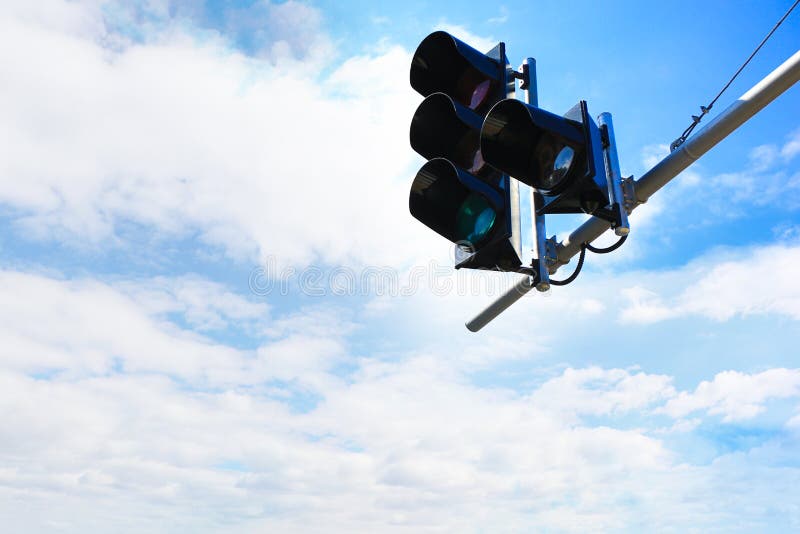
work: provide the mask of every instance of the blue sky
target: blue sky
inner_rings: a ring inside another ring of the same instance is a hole
[[[512,63],[537,58],[541,107],[559,112],[586,98],[591,113],[612,112],[623,173],[639,176],[665,155],[701,105],[708,103],[788,7],[788,2],[505,2],[497,4],[153,0],[10,1],[0,11],[0,147],[0,519],[20,532],[381,532],[790,531],[800,529],[796,481],[800,475],[800,281],[800,89],[790,89],[633,214],[631,239],[614,255],[589,255],[583,275],[570,286],[525,298],[477,335],[462,324],[512,282],[514,275],[452,271],[450,244],[415,221],[407,212],[408,187],[422,160],[408,145],[408,125],[421,98],[407,85],[411,53],[428,32],[444,28],[481,50],[505,40]],[[711,118],[798,50],[800,13],[793,13],[714,107]],[[547,220],[557,236],[574,228],[579,217]]]

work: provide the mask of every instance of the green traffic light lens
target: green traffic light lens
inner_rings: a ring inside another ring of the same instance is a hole
[[[456,214],[456,234],[461,241],[466,241],[474,245],[478,244],[486,238],[494,226],[496,219],[496,213],[484,197],[474,192],[469,194],[459,208]]]

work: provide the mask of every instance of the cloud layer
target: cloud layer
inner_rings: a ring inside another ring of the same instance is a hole
[[[389,358],[361,353],[353,347],[354,325],[344,314],[323,304],[266,325],[252,324],[259,347],[254,350],[234,350],[177,325],[181,322],[205,328],[230,318],[257,318],[264,308],[202,280],[67,281],[41,275],[0,272],[3,362],[0,417],[4,422],[0,492],[5,503],[24,502],[29,513],[15,516],[7,505],[0,510],[20,530],[122,529],[157,531],[279,530],[289,532],[412,529],[416,531],[520,531],[535,525],[565,531],[709,526],[736,519],[769,526],[762,507],[772,505],[797,475],[794,465],[772,465],[769,449],[791,458],[791,448],[798,437],[792,414],[769,424],[772,430],[743,458],[741,452],[716,454],[712,464],[685,464],[669,444],[700,426],[737,425],[762,415],[771,399],[799,402],[800,380],[797,369],[774,369],[758,373],[724,372],[688,391],[676,388],[671,377],[630,369],[590,367],[562,369],[536,385],[512,389],[474,385],[467,366],[424,347]],[[722,506],[715,502],[718,490],[729,483],[736,492]],[[214,295],[214,305],[197,306],[198,295]],[[534,350],[515,357],[531,363],[541,356]],[[502,360],[484,362],[485,373]]]
[[[386,299],[377,289],[349,298],[240,294],[208,273],[140,274],[62,274],[61,265],[31,266],[23,248],[5,255],[0,278],[0,514],[6,530],[18,532],[454,532],[720,530],[791,531],[800,529],[800,511],[793,500],[800,467],[800,372],[792,360],[800,311],[800,286],[795,280],[800,251],[788,226],[781,244],[713,251],[668,270],[607,273],[597,257],[577,283],[550,296],[526,298],[478,337],[463,333],[465,315],[485,304],[488,284],[513,278],[470,272],[467,294],[458,295],[465,272],[423,279],[412,293]],[[259,2],[212,21],[206,4],[192,0],[129,2],[8,2],[0,16],[0,60],[4,82],[0,86],[0,205],[9,236],[81,252],[88,258],[109,247],[122,247],[150,261],[184,238],[203,254],[226,254],[231,264],[269,258],[279,267],[395,265],[403,276],[448,249],[420,225],[410,224],[405,200],[409,181],[419,162],[407,149],[407,123],[420,99],[406,88],[409,51],[383,42],[368,54],[340,59],[320,11],[302,2]],[[757,147],[747,173],[713,179],[732,192],[768,181],[771,198],[794,199],[796,179],[781,167],[798,155],[796,135],[783,144]],[[757,351],[742,347],[750,364],[735,371],[721,356],[737,340],[722,329],[756,319],[786,327]],[[712,364],[692,356],[705,335],[716,336]],[[141,250],[141,236],[126,234],[130,226],[163,240],[165,247]],[[480,49],[495,45],[454,24],[442,24]],[[686,173],[676,187],[697,191],[698,174]]]
[[[405,88],[408,53],[397,47],[378,55],[352,58],[327,74],[314,69],[315,60],[331,58],[316,50],[296,52],[311,63],[257,59],[229,48],[226,38],[215,32],[195,34],[176,24],[141,42],[127,40],[96,10],[78,3],[51,2],[50,9],[35,9],[22,2],[5,11],[0,23],[4,36],[17,44],[2,51],[5,79],[0,95],[0,137],[6,150],[0,174],[0,201],[12,209],[14,223],[32,237],[98,244],[113,242],[118,226],[128,220],[173,237],[198,232],[203,240],[238,258],[274,256],[283,264],[304,264],[320,260],[332,263],[402,263],[415,255],[409,240],[419,237],[407,230],[404,200],[413,162],[404,137],[416,100]],[[317,19],[305,4],[291,2],[268,7],[270,21],[282,27],[299,18],[305,26]],[[278,38],[272,46],[280,48],[285,41]]]

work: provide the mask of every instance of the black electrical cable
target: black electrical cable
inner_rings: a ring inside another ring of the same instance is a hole
[[[628,234],[621,236],[619,240],[614,244],[608,247],[604,248],[597,248],[587,243],[585,246],[590,251],[597,254],[604,254],[612,252],[617,249],[627,240]]]
[[[604,254],[612,252],[620,247],[627,239],[628,235],[624,235],[614,244],[605,248],[598,248],[586,243],[582,243],[580,254],[577,265],[574,272],[567,278],[563,280],[556,280],[550,279],[550,284],[556,286],[563,286],[572,282],[577,278],[581,271],[585,260],[585,254],[587,249],[592,252],[599,254]]]
[[[574,272],[567,278],[563,280],[556,280],[550,279],[550,284],[556,286],[563,286],[568,284],[575,280],[580,273],[584,262],[586,249],[587,247],[585,243],[581,245],[581,250],[578,262]]]

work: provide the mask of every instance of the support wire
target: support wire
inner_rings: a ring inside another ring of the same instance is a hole
[[[789,15],[798,4],[800,0],[796,0],[792,5],[751,54],[748,58],[739,68],[727,83],[707,106],[700,106],[701,112],[700,116],[692,115],[692,122],[681,135],[681,136],[671,143],[670,150],[674,151],[684,143],[694,129],[702,119],[712,108],[715,103],[758,52],[762,47]]]

